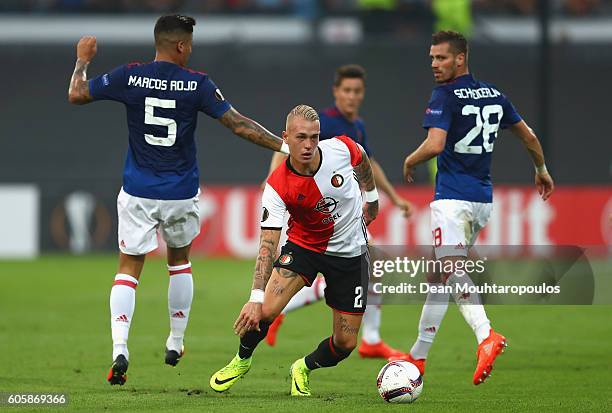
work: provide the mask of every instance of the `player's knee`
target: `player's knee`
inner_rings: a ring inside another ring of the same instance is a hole
[[[183,265],[190,263],[189,257],[190,251],[190,245],[180,248],[175,248],[167,247],[167,257],[168,265],[172,266]]]

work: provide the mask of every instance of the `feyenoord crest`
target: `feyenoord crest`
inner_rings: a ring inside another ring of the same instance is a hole
[[[280,256],[278,260],[281,265],[288,265],[292,263],[293,259],[293,257],[289,254],[284,254]]]
[[[343,176],[339,174],[336,174],[332,176],[331,181],[332,186],[337,188],[343,185],[344,180]]]

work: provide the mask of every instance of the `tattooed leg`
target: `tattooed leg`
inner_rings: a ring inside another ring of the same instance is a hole
[[[347,314],[334,310],[333,313],[333,340],[335,345],[347,351],[350,351],[354,349],[357,343],[357,337],[361,323],[362,318],[362,314]]]
[[[300,275],[293,271],[286,269],[275,268],[266,286],[263,306],[262,311],[262,319],[272,321],[279,314],[289,301],[305,284],[303,279]]]

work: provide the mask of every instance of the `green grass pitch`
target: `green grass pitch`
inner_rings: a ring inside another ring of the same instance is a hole
[[[508,337],[510,348],[498,360],[492,378],[482,386],[472,386],[476,344],[473,334],[452,304],[431,352],[422,397],[412,405],[393,405],[385,403],[376,392],[375,379],[384,362],[380,360],[361,360],[356,352],[337,367],[313,372],[311,382],[314,395],[310,400],[289,398],[288,368],[294,360],[308,353],[331,332],[331,312],[322,302],[290,314],[279,332],[277,347],[271,348],[262,343],[255,354],[252,371],[226,394],[217,394],[208,387],[209,376],[235,355],[238,342],[232,331],[232,324],[249,294],[253,261],[194,259],[195,296],[186,341],[187,353],[175,369],[163,364],[164,344],[169,329],[166,302],[167,274],[162,259],[149,259],[137,291],[136,306],[130,337],[130,366],[126,385],[110,387],[105,380],[111,360],[111,344],[108,307],[109,291],[116,268],[116,257],[110,256],[65,257],[50,256],[30,262],[0,261],[0,367],[0,392],[63,392],[69,395],[68,407],[33,408],[0,406],[1,411],[34,411],[133,412],[137,411],[254,412],[316,411],[365,412],[403,411],[428,412],[464,411],[468,412],[525,411],[549,412],[612,411],[612,327],[611,306],[489,306],[488,314],[494,326]],[[390,344],[407,351],[415,338],[420,309],[418,305],[402,306],[383,307],[383,337]]]

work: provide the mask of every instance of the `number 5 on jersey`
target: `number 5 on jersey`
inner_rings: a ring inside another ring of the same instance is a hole
[[[151,97],[145,97],[145,116],[144,123],[150,125],[167,126],[167,137],[159,137],[149,134],[144,134],[146,142],[152,145],[159,146],[173,146],[176,140],[177,130],[177,122],[173,119],[155,116],[154,113],[155,107],[170,109],[176,109],[176,101]]]

